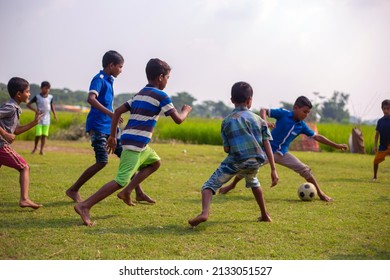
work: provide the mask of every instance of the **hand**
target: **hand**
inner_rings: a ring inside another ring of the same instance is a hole
[[[37,125],[39,121],[44,115],[44,113],[39,112],[35,114],[35,118],[34,121]]]
[[[268,128],[273,129],[276,127],[275,123],[267,122],[267,124]]]
[[[275,187],[273,186],[277,185],[279,179],[276,169],[271,171],[271,176],[272,182],[271,187]]]
[[[121,124],[125,121],[124,120],[121,116],[119,119],[119,124]]]
[[[10,144],[12,144],[15,140],[15,136],[16,138],[15,134],[13,134],[5,132],[5,135],[4,133],[3,138]]]
[[[192,107],[188,105],[184,104],[186,105],[183,105],[182,110],[181,108],[182,112],[186,112],[190,113],[192,111]]]
[[[58,120],[58,119],[56,115],[55,114],[54,118],[57,124]]]
[[[109,136],[109,137],[106,144],[106,149],[108,153],[108,154],[113,153],[115,152],[116,144],[117,146],[117,141],[115,137]]]
[[[344,150],[342,151],[347,151],[348,149],[348,145],[346,144],[337,144],[337,149]]]

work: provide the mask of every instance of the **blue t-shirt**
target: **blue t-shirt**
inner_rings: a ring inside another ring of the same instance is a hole
[[[114,97],[113,86],[114,77],[107,75],[102,69],[92,80],[90,85],[89,92],[93,92],[97,97],[97,99],[104,107],[113,112],[113,101]],[[88,132],[92,130],[100,132],[106,134],[110,134],[111,125],[112,119],[107,115],[101,112],[92,106],[87,118],[86,125],[86,131]]]
[[[126,150],[141,151],[145,149],[151,138],[155,126],[159,117],[160,112],[163,112],[165,116],[172,114],[175,108],[169,96],[163,91],[149,85],[147,85],[129,101],[124,105],[129,109],[130,113],[129,120],[122,133],[121,138],[122,147]]]
[[[295,138],[301,134],[304,134],[312,138],[316,133],[310,129],[304,121],[295,121],[293,116],[293,112],[285,109],[269,109],[269,117],[275,118],[276,120],[275,128],[271,132],[273,140],[270,142],[273,152],[277,152],[283,155],[288,152],[289,147],[291,143]]]
[[[223,121],[221,127],[221,134],[224,147],[229,147],[229,155],[225,160],[225,162],[241,162],[251,158],[256,158],[263,162],[264,162],[266,157],[263,151],[263,141],[272,139],[270,132],[265,121],[245,107],[236,107]]]
[[[390,145],[390,117],[387,116],[387,117],[384,116],[378,120],[376,128],[376,131],[378,131],[380,136],[379,151],[383,151],[387,150],[388,145]]]

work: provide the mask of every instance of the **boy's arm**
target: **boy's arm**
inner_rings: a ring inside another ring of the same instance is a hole
[[[26,106],[28,108],[33,111],[37,114],[39,113],[37,108],[34,108],[32,105],[33,102],[31,101],[27,103]]]
[[[111,126],[111,129],[109,138],[108,138],[106,146],[108,153],[114,153],[117,143],[117,139],[116,141],[117,135],[117,128],[119,123],[122,119],[121,115],[129,110],[125,103],[118,107],[113,114]]]
[[[192,110],[192,107],[188,105],[183,105],[182,110],[181,108],[181,113],[177,112],[177,111],[175,108],[173,111],[170,115],[173,120],[176,124],[181,124],[187,117]]]
[[[376,131],[374,139],[374,152],[376,153],[378,150],[378,143],[379,137],[380,135],[378,131]]]
[[[2,128],[0,126],[0,134],[2,138],[6,140],[9,144],[12,144],[14,142],[15,138],[15,134],[9,133]]]
[[[324,136],[319,134],[317,134],[313,136],[313,140],[314,139],[319,142],[326,145],[333,147],[337,149],[344,150],[342,151],[348,150],[348,145],[346,144],[339,144],[334,142],[330,140]]]
[[[25,132],[26,131],[37,125],[39,121],[43,116],[45,114],[41,114],[37,113],[36,112],[34,120],[29,123],[25,125],[20,126],[20,125],[17,126],[14,132],[15,135],[18,135]]]
[[[88,96],[87,101],[92,107],[109,116],[112,118],[114,113],[103,106],[97,99],[97,95],[93,92],[89,92]]]
[[[56,122],[58,121],[55,109],[54,103],[52,101],[51,105],[51,109],[53,113],[54,118]]]
[[[277,183],[279,179],[276,169],[276,167],[272,150],[269,140],[266,140],[262,142],[270,165],[271,171],[271,175],[272,183],[271,187],[275,186]]]
[[[262,119],[266,122],[268,127],[272,129],[275,128],[275,123],[272,123],[267,121],[267,117],[269,114],[269,109],[261,108],[259,114]]]

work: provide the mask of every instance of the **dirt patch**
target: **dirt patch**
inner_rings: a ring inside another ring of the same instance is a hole
[[[44,148],[44,152],[48,152],[52,151],[54,152],[75,153],[81,153],[83,154],[88,153],[90,154],[94,152],[92,148],[87,141],[83,142],[73,141],[65,141],[47,140]],[[34,143],[33,141],[20,141],[16,140],[11,146],[17,151],[26,151],[24,150],[30,151],[33,149]],[[39,148],[40,142],[38,145],[38,150]]]

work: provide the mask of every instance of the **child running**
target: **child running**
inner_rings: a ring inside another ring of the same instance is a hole
[[[29,199],[29,174],[30,168],[26,161],[10,146],[15,140],[15,136],[20,134],[36,126],[43,115],[41,114],[36,114],[33,121],[25,125],[20,125],[19,122],[20,115],[22,112],[20,105],[22,103],[27,103],[30,96],[30,85],[25,79],[17,77],[12,77],[8,83],[7,88],[11,99],[0,107],[0,167],[3,165],[16,169],[20,174],[20,179],[19,179],[21,191],[19,205],[21,207],[30,207],[34,209],[39,209],[42,205],[36,203]]]
[[[66,190],[66,195],[76,202],[82,201],[79,191],[82,186],[90,179],[106,166],[108,162],[108,153],[106,149],[107,140],[110,133],[113,114],[113,105],[114,95],[113,86],[114,78],[117,78],[122,71],[124,60],[121,54],[114,50],[110,50],[105,53],[102,60],[103,69],[98,74],[94,76],[91,82],[87,101],[91,105],[91,109],[87,117],[86,126],[86,130],[89,134],[91,138],[91,145],[94,149],[96,162],[85,170],[71,187]],[[141,186],[136,186],[136,201],[145,201],[149,203],[155,203],[155,201],[142,191]],[[113,152],[119,157],[121,156],[122,148],[120,141],[118,141],[116,148]],[[122,123],[122,118],[118,123]]]
[[[278,177],[269,140],[272,139],[270,132],[264,120],[249,110],[252,104],[253,90],[251,86],[245,82],[236,82],[231,89],[231,101],[235,107],[232,113],[225,118],[222,123],[221,133],[223,142],[224,150],[228,155],[225,159],[202,187],[202,213],[187,222],[193,227],[195,227],[208,219],[212,197],[222,185],[239,173],[245,179],[247,188],[251,188],[253,194],[260,209],[261,214],[258,221],[271,222],[271,218],[266,209],[265,203],[259,180],[257,177],[258,170],[263,164],[267,156],[270,162],[271,172],[272,186],[276,185],[278,181]]]
[[[127,185],[117,196],[125,203],[130,206],[134,205],[130,196],[133,189],[160,167],[160,159],[156,152],[148,145],[151,139],[154,128],[161,112],[166,116],[170,116],[176,124],[180,124],[185,120],[192,109],[190,105],[183,105],[181,113],[177,112],[170,98],[163,90],[166,86],[170,75],[171,68],[167,63],[156,58],[150,60],[146,66],[146,75],[148,80],[148,84],[130,100],[115,110],[112,120],[110,135],[107,144],[109,153],[115,151],[117,144],[117,130],[116,128],[123,113],[130,112],[130,116],[127,124],[123,131],[121,138],[123,149],[116,178],[102,186],[97,192],[84,201],[77,203],[73,209],[79,214],[85,225],[92,227],[93,223],[90,218],[90,210],[93,206],[113,193]],[[139,171],[131,180],[131,178],[138,169]]]

